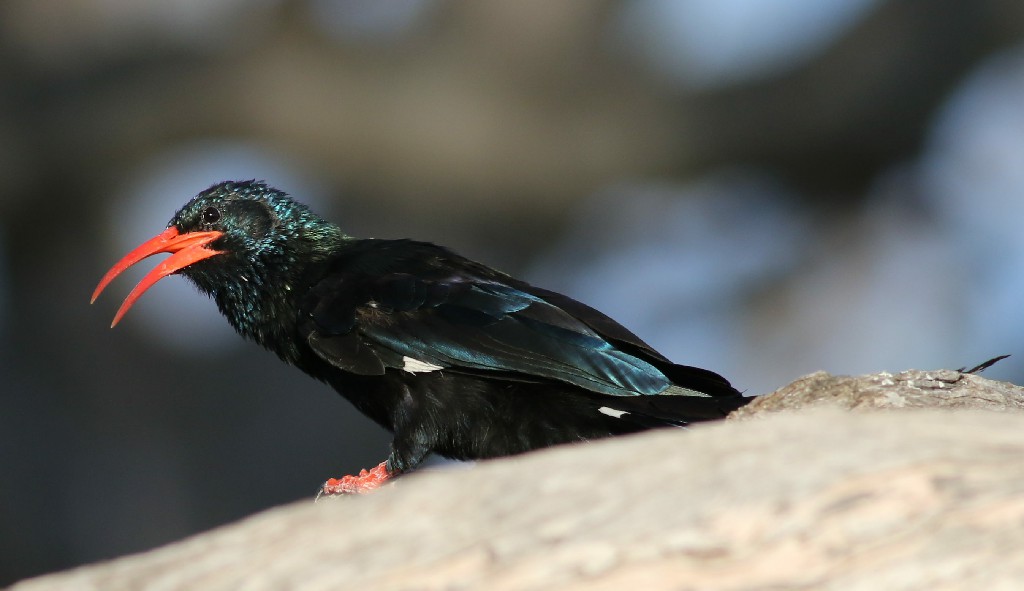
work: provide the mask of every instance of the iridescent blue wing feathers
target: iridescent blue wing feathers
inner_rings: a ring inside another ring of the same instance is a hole
[[[652,395],[666,392],[675,382],[666,372],[682,375],[692,369],[674,365],[670,370],[655,365],[672,365],[625,329],[595,311],[561,295],[555,303],[550,294],[487,269],[483,274],[475,264],[433,246],[399,240],[395,245],[375,244],[374,256],[390,252],[391,258],[375,261],[357,258],[337,262],[337,268],[310,291],[308,343],[315,353],[338,368],[366,375],[380,375],[387,369],[421,371],[432,369],[461,372],[514,374],[518,379],[553,380],[572,384],[589,391],[616,396]],[[712,372],[698,371],[693,380],[679,384],[695,392],[714,395],[720,391],[735,394],[725,381]],[[415,250],[416,257],[405,255],[409,260],[432,260],[421,251],[429,249],[445,273],[433,273],[433,267],[420,268],[416,275],[401,269],[401,248]],[[601,333],[608,329],[617,339]]]

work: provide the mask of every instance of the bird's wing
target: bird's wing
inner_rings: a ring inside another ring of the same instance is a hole
[[[590,326],[543,297],[499,281],[460,276],[432,281],[408,274],[394,273],[367,279],[343,275],[326,278],[311,291],[311,299],[306,305],[308,322],[305,329],[308,344],[317,355],[337,367],[357,374],[379,375],[389,368],[413,372],[441,370],[475,372],[500,372],[517,379],[550,379],[571,383],[588,390],[613,395],[657,394],[672,385],[661,371],[648,362],[615,346]]]
[[[673,384],[691,393],[715,397],[733,398],[739,394],[725,378],[715,372],[701,368],[673,363],[637,336],[611,318],[591,307],[562,294],[527,285],[525,289],[531,293],[560,308],[581,321],[619,349],[656,365],[658,369],[668,377]]]

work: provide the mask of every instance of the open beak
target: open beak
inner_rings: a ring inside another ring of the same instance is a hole
[[[176,226],[171,226],[156,236],[140,245],[126,255],[107,272],[94,290],[90,303],[94,302],[105,288],[114,278],[133,265],[150,256],[161,253],[174,253],[145,276],[128,295],[118,310],[111,325],[112,329],[128,310],[143,293],[165,276],[172,274],[198,261],[224,253],[207,247],[210,243],[224,235],[221,231],[213,231],[180,233]]]

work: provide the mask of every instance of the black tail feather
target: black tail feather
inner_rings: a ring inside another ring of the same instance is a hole
[[[671,426],[683,426],[697,422],[719,420],[725,418],[728,414],[752,401],[753,397],[745,397],[738,392],[732,395],[712,397],[680,395],[665,395],[626,397],[600,397],[595,399],[595,403],[604,413],[643,429]]]
[[[988,360],[975,366],[969,370],[962,367],[957,370],[961,373],[970,374],[978,374],[992,366],[996,363],[1011,356],[1008,354],[1004,354]]]
[[[666,364],[655,366],[676,386],[702,393],[715,398],[732,398],[743,394],[737,390],[722,376],[714,372],[696,367],[674,364]]]

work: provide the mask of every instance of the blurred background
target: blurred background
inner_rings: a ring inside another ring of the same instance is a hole
[[[0,586],[18,578],[145,549],[296,499],[311,500],[322,480],[374,465],[385,457],[389,437],[329,390],[233,334],[208,300],[179,278],[165,280],[147,294],[114,331],[107,328],[118,303],[150,264],[115,282],[92,308],[87,299],[102,273],[128,250],[162,229],[175,210],[194,194],[219,180],[257,178],[283,188],[359,237],[414,237],[440,243],[537,284],[572,295],[610,314],[677,361],[714,369],[750,394],[766,393],[816,369],[845,374],[969,366],[999,354],[1014,354],[985,375],[1024,382],[1024,231],[1024,3],[1008,0],[515,0],[178,0],[4,0],[0,10]]]

